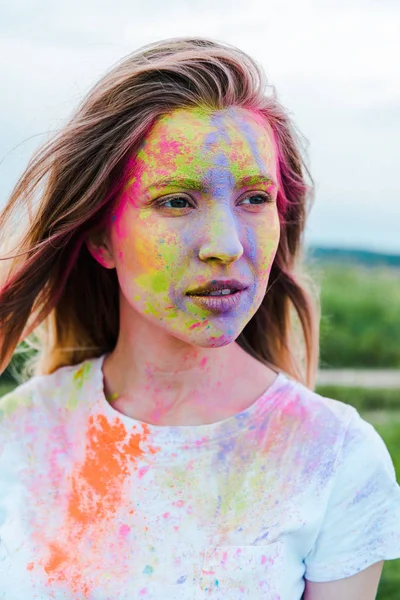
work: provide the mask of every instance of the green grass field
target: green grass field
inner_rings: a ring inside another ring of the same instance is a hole
[[[386,420],[382,419],[382,412],[376,418],[373,412],[364,413],[360,412],[361,416],[373,425],[384,441],[392,458],[395,467],[398,484],[400,481],[400,410],[393,419],[391,411],[385,410]],[[385,562],[379,587],[377,596],[377,600],[398,600],[400,597],[400,559]]]
[[[400,302],[400,280],[399,271],[378,267],[369,269],[342,264],[311,268],[311,272],[318,273],[317,278],[320,282],[322,315],[320,333],[320,368],[400,368],[400,316],[399,312]]]
[[[4,395],[13,389],[14,389],[15,385],[14,383],[6,381],[0,381],[0,397]]]

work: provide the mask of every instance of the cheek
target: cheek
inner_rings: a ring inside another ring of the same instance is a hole
[[[257,249],[257,263],[260,276],[264,276],[269,274],[279,244],[280,236],[280,224],[277,210],[268,215],[267,222],[258,226],[254,233],[255,235],[255,246]]]
[[[121,236],[121,230],[116,229],[115,243],[117,248],[119,277],[125,281],[125,286],[132,290],[140,288],[144,291],[157,294],[168,292],[171,286],[175,286],[185,273],[185,258],[187,251],[180,235],[170,229],[166,230],[160,223],[155,223],[149,219],[139,219],[128,229],[125,224],[125,233]]]

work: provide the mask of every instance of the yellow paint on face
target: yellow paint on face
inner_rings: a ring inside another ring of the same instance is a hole
[[[270,128],[262,117],[245,109],[234,108],[217,111],[193,108],[176,110],[160,119],[154,126],[137,155],[132,161],[126,186],[117,204],[111,227],[111,240],[123,299],[136,314],[162,327],[176,337],[189,343],[207,347],[224,345],[236,339],[258,308],[265,293],[270,270],[279,242],[280,227],[276,200],[277,188],[262,182],[239,188],[235,184],[240,177],[265,174],[277,182],[275,146]],[[217,315],[198,307],[185,295],[185,291],[216,278],[234,278],[251,283],[251,289],[237,310]],[[203,189],[195,189],[182,183],[167,186],[159,184],[162,179],[175,180],[188,179],[202,182]],[[270,193],[273,202],[252,204],[250,199]],[[173,201],[162,208],[158,203],[163,201]]]

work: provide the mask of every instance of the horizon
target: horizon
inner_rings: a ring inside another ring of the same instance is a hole
[[[400,252],[388,252],[379,250],[375,250],[370,248],[364,247],[343,246],[337,245],[330,245],[314,243],[308,244],[304,244],[306,250],[315,249],[325,250],[329,251],[350,252],[360,252],[364,253],[378,256],[382,256],[394,258],[400,258]]]

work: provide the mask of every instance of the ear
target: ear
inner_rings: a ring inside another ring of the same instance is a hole
[[[115,264],[113,256],[112,249],[110,241],[107,236],[100,232],[96,231],[89,234],[85,240],[86,245],[90,253],[95,260],[104,267],[108,269],[115,268]]]

